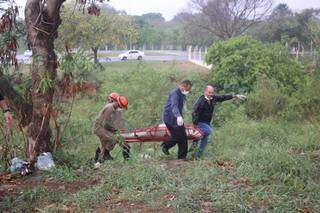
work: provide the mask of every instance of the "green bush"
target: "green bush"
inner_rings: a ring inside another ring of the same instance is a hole
[[[320,88],[320,72],[317,72],[306,77],[306,82],[299,90],[290,97],[290,103],[286,114],[286,118],[291,121],[308,120],[314,122],[319,121],[320,111],[320,98],[319,94]]]
[[[269,78],[275,81],[279,88],[284,91],[290,93],[296,90],[303,78],[302,69],[302,65],[297,61],[291,58],[290,57],[286,49],[279,44],[265,44],[247,36],[243,36],[216,43],[210,48],[205,60],[209,64],[213,64],[212,72],[213,80],[221,85],[225,90],[230,91],[251,92],[258,78],[261,74],[265,74]]]
[[[246,102],[246,114],[251,117],[256,119],[260,119],[270,117],[274,117],[278,115],[286,108],[287,102],[287,96],[281,93],[276,84],[265,76],[261,76],[256,83],[252,93],[248,96],[248,100]]]

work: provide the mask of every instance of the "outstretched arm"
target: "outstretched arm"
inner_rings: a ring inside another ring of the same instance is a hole
[[[227,95],[216,95],[214,96],[214,100],[217,102],[222,102],[228,100],[232,100],[230,99],[236,98],[241,100],[245,100],[247,97],[245,95],[235,94],[237,95],[231,94]]]
[[[233,94],[230,94],[226,95],[214,95],[214,101],[217,102],[221,102],[233,99],[235,96]]]

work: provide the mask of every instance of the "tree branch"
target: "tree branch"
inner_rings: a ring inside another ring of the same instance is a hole
[[[50,20],[54,20],[56,17],[57,13],[59,13],[60,7],[62,5],[63,1],[61,0],[47,0],[47,15]]]

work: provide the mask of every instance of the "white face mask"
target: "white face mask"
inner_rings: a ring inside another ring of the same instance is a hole
[[[181,91],[183,95],[188,95],[189,93],[189,91]]]
[[[118,112],[122,112],[124,110],[120,108],[117,108],[116,111]]]

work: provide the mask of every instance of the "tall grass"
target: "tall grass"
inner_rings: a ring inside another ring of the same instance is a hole
[[[129,108],[125,114],[127,128],[131,129],[161,123],[161,111],[169,91],[177,85],[169,79],[173,75],[178,78],[188,77],[195,82],[193,93],[188,98],[188,109],[185,119],[190,120],[191,103],[201,94],[205,79],[204,75],[188,74],[178,71],[174,65],[164,65],[161,71],[154,69],[154,64],[128,63],[105,65],[106,71],[95,74],[99,80],[103,82],[99,94],[95,97],[83,97],[77,99],[71,119],[69,129],[65,131],[63,146],[55,155],[55,160],[60,165],[46,176],[57,182],[72,182],[82,180],[99,180],[94,186],[86,186],[73,193],[57,192],[51,189],[45,189],[46,196],[33,196],[39,201],[75,206],[79,212],[94,211],[96,207],[110,200],[117,200],[121,212],[121,202],[142,203],[152,210],[168,208],[175,212],[198,212],[203,211],[214,212],[298,212],[303,210],[318,211],[320,207],[320,143],[320,124],[294,123],[270,119],[255,121],[246,117],[244,107],[236,102],[224,103],[218,106],[216,117],[219,123],[214,125],[214,133],[202,160],[180,163],[171,160],[176,157],[176,147],[170,157],[164,156],[159,149],[159,145],[147,144],[133,146],[131,159],[127,162],[123,161],[119,146],[112,153],[116,160],[103,164],[99,170],[94,170],[89,160],[93,156],[95,148],[99,145],[99,141],[91,132],[91,126],[96,115],[105,103],[106,94],[113,91],[119,92],[129,98]],[[29,196],[19,197],[21,203],[14,202],[15,196],[11,194],[10,198],[0,201],[0,207],[18,209],[31,200]],[[59,200],[50,199],[53,193],[56,198],[58,193]],[[42,208],[41,204],[33,203]]]

